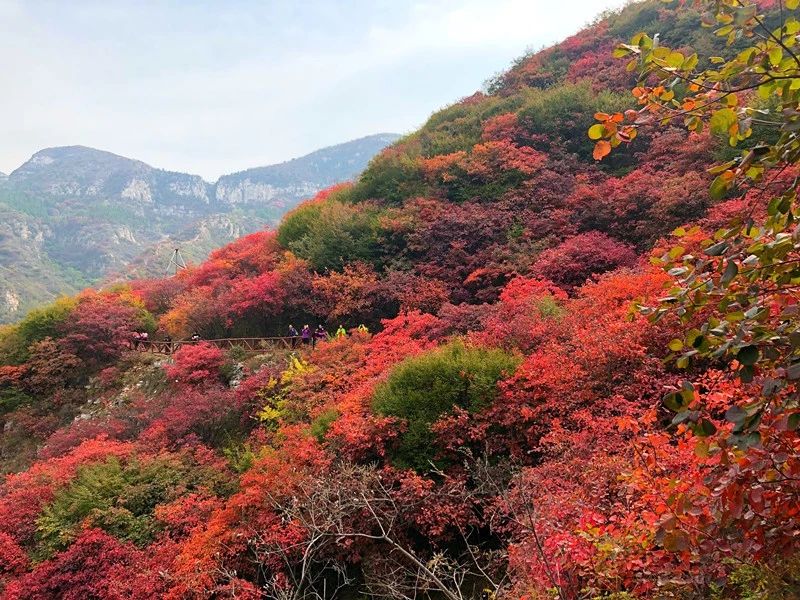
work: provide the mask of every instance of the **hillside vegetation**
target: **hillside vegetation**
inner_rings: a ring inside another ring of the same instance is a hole
[[[327,189],[290,212],[275,231],[255,232],[213,252],[207,262],[164,279],[151,279],[66,297],[0,330],[0,465],[7,474],[0,490],[0,594],[7,599],[329,599],[338,598],[701,599],[794,599],[800,588],[800,419],[796,383],[800,375],[800,241],[796,192],[800,141],[800,78],[798,1],[696,0],[677,7],[653,0],[631,4],[554,47],[524,57],[480,92],[434,114],[423,127],[377,155],[357,181]],[[289,324],[347,328],[348,333],[293,352],[222,350],[207,342],[185,345],[169,358],[129,350],[134,331],[175,339],[284,335]]]
[[[277,224],[287,211],[324,188],[357,176],[375,154],[399,137],[393,134],[378,134],[326,148],[286,162],[225,175],[212,185],[196,175],[165,171],[135,160],[79,145],[41,150],[8,176],[0,176],[0,259],[4,268],[0,268],[0,323],[20,320],[30,308],[91,285],[146,276],[163,275],[175,246],[180,246],[189,262],[200,263],[210,251],[247,233]]]

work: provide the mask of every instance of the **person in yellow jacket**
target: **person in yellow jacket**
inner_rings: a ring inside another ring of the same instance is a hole
[[[337,330],[335,334],[336,339],[337,338],[343,338],[347,336],[346,331],[342,325],[340,325]]]

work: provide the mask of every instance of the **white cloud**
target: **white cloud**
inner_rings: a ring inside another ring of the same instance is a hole
[[[141,159],[161,167],[200,173],[212,180],[222,173],[288,158],[330,144],[379,131],[407,131],[419,125],[432,111],[480,87],[480,83],[530,47],[541,47],[576,31],[604,8],[619,4],[619,0],[570,0],[568,11],[550,0],[427,0],[406,4],[330,0],[308,3],[239,1],[226,4],[145,3],[78,0],[73,4],[15,0],[0,0],[0,53],[8,59],[0,74],[0,171],[12,170],[42,146],[86,144]]]

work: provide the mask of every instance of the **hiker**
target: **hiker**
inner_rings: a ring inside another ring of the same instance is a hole
[[[302,344],[307,345],[312,342],[312,336],[311,331],[309,325],[305,324],[301,331],[301,340]]]
[[[337,338],[345,338],[347,334],[345,328],[341,325],[340,325],[337,330],[335,334],[336,339]]]
[[[324,327],[320,323],[314,332],[313,340],[314,340],[313,346],[315,347],[317,341],[321,341],[328,338],[328,334]]]
[[[291,324],[289,324],[288,329],[288,334],[290,338],[291,342],[291,347],[293,350],[296,346],[299,334],[295,327]]]
[[[148,332],[145,331],[140,334],[140,339],[145,342],[149,340],[149,336]]]
[[[359,325],[357,329],[358,332],[364,334],[368,334],[369,332],[368,328],[363,323]]]
[[[138,332],[133,332],[132,337],[132,348],[136,350],[139,346],[141,341],[141,334]]]

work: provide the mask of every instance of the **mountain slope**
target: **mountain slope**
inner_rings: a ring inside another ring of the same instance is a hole
[[[354,184],[329,187],[285,216],[277,230],[252,233],[213,252],[207,261],[177,274],[63,299],[0,331],[0,466],[13,473],[0,487],[0,590],[10,599],[85,598],[407,598],[567,600],[793,600],[797,597],[800,529],[800,408],[797,397],[799,240],[784,227],[771,227],[784,204],[797,234],[797,199],[766,199],[760,186],[709,197],[709,165],[729,158],[730,122],[698,134],[657,125],[597,164],[586,130],[596,114],[612,123],[639,116],[625,65],[605,57],[621,32],[659,31],[691,56],[690,43],[715,56],[741,56],[701,26],[701,14],[653,0],[630,5],[553,48],[525,57],[494,85],[433,115],[426,125],[377,156]],[[290,324],[324,325],[335,334],[275,348],[266,339],[256,352],[229,346],[230,338],[284,335]],[[735,27],[775,24],[790,4],[768,13],[709,0],[708,9],[737,10]],[[134,332],[182,344],[170,357],[132,350]],[[679,284],[695,260],[710,265],[708,279],[681,305]],[[777,53],[767,43],[742,58],[761,75]],[[701,309],[649,318],[636,305],[686,307],[696,302]],[[785,175],[770,182],[797,198],[797,156]],[[732,260],[720,257],[734,238],[719,229],[737,224],[745,233]],[[758,272],[777,263],[788,276],[759,288]],[[678,57],[664,48],[665,76],[672,82]],[[797,119],[797,111],[775,106],[769,118]],[[730,336],[731,353],[716,353],[719,336]],[[784,93],[800,81],[799,63],[785,59],[795,73]],[[794,18],[786,36],[790,48],[800,27]],[[720,303],[717,288],[728,281],[730,294]],[[776,362],[775,355],[791,357],[789,370]],[[194,332],[205,341],[180,342]],[[763,144],[755,134],[743,144]]]
[[[0,322],[16,318],[35,305],[103,279],[161,274],[174,244],[182,245],[187,256],[198,262],[213,248],[244,234],[276,222],[290,208],[328,185],[353,178],[364,168],[371,157],[398,136],[381,134],[330,147],[291,161],[223,177],[217,184],[210,184],[198,176],[159,170],[142,162],[82,146],[43,149],[7,177],[0,179],[0,207],[14,217],[6,220],[0,247],[8,259],[0,275]]]
[[[130,210],[137,216],[143,216],[145,206],[156,206],[156,214],[170,207],[196,214],[202,211],[210,205],[207,184],[198,176],[175,173],[155,169],[142,162],[122,157],[111,153],[80,146],[44,149],[33,155],[31,159],[9,175],[8,184],[18,191],[41,198],[55,205],[71,202],[89,213],[112,202],[119,204],[126,201]]]

